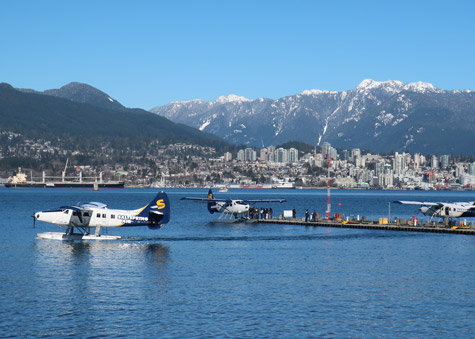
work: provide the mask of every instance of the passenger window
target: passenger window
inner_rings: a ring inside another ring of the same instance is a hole
[[[102,214],[102,217],[105,218],[106,218],[106,214]]]
[[[101,216],[101,214],[99,213],[97,213],[97,218],[100,218]]]
[[[111,215],[111,219],[115,219],[115,215]]]

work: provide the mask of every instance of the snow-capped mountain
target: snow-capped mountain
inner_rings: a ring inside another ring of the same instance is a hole
[[[353,90],[338,92],[315,90],[306,90],[299,94],[274,100],[263,98],[252,100],[233,95],[219,98],[215,101],[194,100],[183,102],[173,102],[167,105],[155,107],[151,111],[168,118],[173,121],[185,124],[216,135],[236,144],[243,144],[261,147],[280,144],[292,140],[305,142],[311,144],[320,144],[326,141],[336,147],[368,149],[381,152],[398,151],[433,153],[456,153],[475,154],[475,91],[449,91],[436,88],[431,84],[420,82],[405,84],[399,81],[387,81],[381,82],[365,79]]]

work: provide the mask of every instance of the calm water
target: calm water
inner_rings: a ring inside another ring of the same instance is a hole
[[[101,190],[0,189],[0,337],[79,337],[83,338],[126,337],[250,337],[254,338],[333,337],[356,338],[379,337],[473,337],[475,332],[475,236],[305,227],[299,226],[232,224],[216,223],[203,204],[178,200],[185,195],[205,196],[207,190],[168,189],[172,210],[172,219],[166,227],[156,231],[145,228],[112,229],[109,234],[123,235],[125,239],[117,241],[66,242],[35,239],[36,233],[63,230],[53,225],[38,223],[33,230],[31,214],[35,211],[80,202],[101,201],[113,208],[137,208],[149,202],[157,191],[149,189]],[[458,201],[475,199],[475,194],[468,192],[428,192],[332,191],[333,212],[377,218],[388,215],[388,202],[394,200]],[[284,209],[296,208],[298,216],[302,216],[306,208],[324,213],[326,202],[326,191],[231,190],[218,196],[240,198],[288,198],[286,204],[272,204],[275,216]],[[420,216],[416,207],[391,205],[391,216]]]

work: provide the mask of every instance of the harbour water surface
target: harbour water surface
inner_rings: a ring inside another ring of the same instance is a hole
[[[88,338],[129,337],[250,337],[254,338],[335,337],[353,338],[384,337],[472,337],[475,332],[475,236],[326,228],[263,224],[227,224],[215,221],[217,215],[209,215],[204,204],[178,200],[184,196],[205,196],[208,190],[168,189],[172,211],[171,222],[159,231],[142,228],[111,229],[108,233],[125,237],[118,241],[65,242],[35,239],[36,233],[63,230],[52,225],[38,223],[34,229],[31,216],[36,211],[79,202],[98,201],[106,203],[112,208],[137,208],[149,202],[157,190],[145,189],[103,190],[17,189],[0,188],[0,337],[75,337]],[[332,191],[333,212],[377,218],[388,216],[389,202],[395,200],[452,201],[475,201],[475,192]],[[276,217],[285,209],[296,208],[298,217],[306,210],[324,213],[327,192],[316,190],[231,190],[217,196],[246,199],[287,198],[286,204],[270,204]],[[391,205],[391,215],[400,217],[421,216],[416,207]]]

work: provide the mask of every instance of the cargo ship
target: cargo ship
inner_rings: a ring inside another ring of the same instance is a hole
[[[99,178],[83,178],[81,171],[78,177],[65,177],[63,171],[63,176],[58,180],[48,180],[44,173],[40,181],[28,180],[26,174],[19,169],[18,173],[14,176],[8,178],[4,186],[8,188],[88,188],[92,189],[111,188],[124,188],[124,182],[120,181],[104,181],[102,178],[102,173],[100,173]]]

